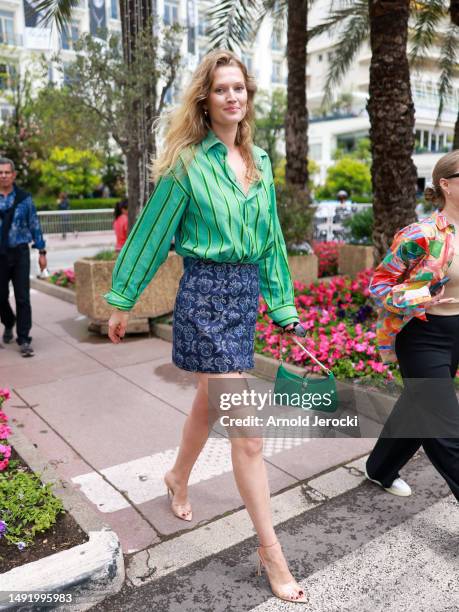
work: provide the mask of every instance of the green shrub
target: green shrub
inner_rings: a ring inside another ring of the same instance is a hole
[[[354,244],[371,245],[372,243],[372,236],[374,220],[373,209],[370,207],[356,213],[343,221],[343,225],[350,229],[350,242]]]
[[[112,250],[104,250],[91,257],[88,259],[94,260],[109,261],[114,260],[117,258],[118,254],[116,251]]]
[[[14,471],[8,470],[4,473],[0,473],[0,500],[1,516],[7,527],[3,537],[10,543],[15,544],[22,542],[26,545],[33,542],[35,534],[45,531],[55,523],[59,513],[65,512],[62,501],[53,495],[50,483],[43,484],[40,479],[39,474],[31,473],[22,470]]]
[[[352,199],[363,198],[366,202],[370,201],[372,186],[370,169],[368,164],[353,158],[349,156],[345,156],[328,168],[326,180],[324,185],[316,190],[316,199],[335,199],[338,191],[343,190],[347,191]]]

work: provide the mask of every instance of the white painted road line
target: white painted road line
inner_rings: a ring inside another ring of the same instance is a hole
[[[457,513],[457,503],[451,495],[340,559],[321,569],[300,583],[309,598],[307,609],[323,612],[379,612],[396,609],[405,612],[445,612],[459,610],[459,588],[458,549],[453,544],[459,538],[459,521],[452,521],[451,517]],[[253,608],[251,612],[298,611],[298,604],[283,603],[273,597],[262,604]],[[421,600],[426,602],[425,608],[418,607]]]
[[[165,494],[165,487],[163,481],[163,476],[172,466],[178,451],[178,447],[165,451],[106,468],[97,472],[86,473],[72,478],[72,482],[79,485],[82,493],[104,513],[114,512],[130,506],[129,502],[120,492],[124,492],[133,504],[142,504]],[[230,441],[225,438],[209,438],[191,474],[190,485],[195,484],[232,471]],[[296,447],[310,440],[303,438],[266,438],[264,442],[264,456],[268,457]]]

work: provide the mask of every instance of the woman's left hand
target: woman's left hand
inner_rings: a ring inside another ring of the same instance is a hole
[[[296,324],[292,323],[290,324],[285,327],[284,326],[284,331],[289,332],[289,331],[293,331],[295,325]]]

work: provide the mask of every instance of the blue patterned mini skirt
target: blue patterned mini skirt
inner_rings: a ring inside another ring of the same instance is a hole
[[[259,299],[259,288],[258,265],[246,263],[219,263],[196,258],[184,257],[184,273],[180,281],[173,314],[173,341],[172,360],[179,368],[193,372],[224,373],[247,370],[254,367],[254,341]]]

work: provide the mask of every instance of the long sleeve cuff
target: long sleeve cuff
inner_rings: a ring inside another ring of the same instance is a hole
[[[295,306],[293,304],[289,305],[284,305],[267,311],[268,316],[275,322],[281,326],[285,326],[291,323],[300,321],[299,320],[298,314]]]
[[[118,293],[112,289],[112,290],[103,296],[107,303],[119,309],[127,311],[131,310],[134,306],[135,302]]]

